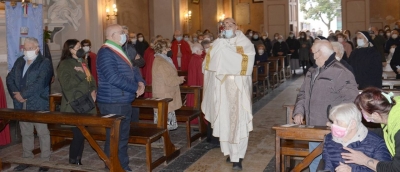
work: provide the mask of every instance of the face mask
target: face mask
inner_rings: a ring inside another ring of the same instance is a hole
[[[185,37],[184,40],[188,42],[189,40],[189,38]]]
[[[267,36],[264,36],[261,38],[266,39],[267,39]]]
[[[300,36],[300,38],[304,38],[306,36],[301,35],[303,36]]]
[[[198,43],[202,44],[200,43],[204,40],[198,40]]]
[[[179,36],[177,37],[176,38],[176,39],[178,42],[182,40],[182,38],[183,37]]]
[[[306,33],[308,37],[309,36],[312,34],[309,32]]]
[[[197,38],[193,38],[193,41],[196,42],[197,40]]]
[[[121,40],[120,38],[120,43],[121,45],[125,44],[126,40],[126,36],[127,35],[124,34],[120,35]]]
[[[29,51],[24,51],[24,54],[27,60],[34,60],[32,59],[36,58],[37,54],[36,56],[36,50],[33,50]]]
[[[397,34],[393,34],[391,37],[394,39],[397,39],[398,35]]]
[[[365,44],[364,40],[362,39],[357,39],[357,45],[361,47],[363,47]]]
[[[249,33],[250,38],[252,35],[253,37],[253,33]]]
[[[209,48],[207,48],[203,51],[206,53],[208,52]]]
[[[291,38],[293,38],[295,36],[291,34],[291,35],[288,36]]]
[[[85,52],[89,52],[90,48],[89,46],[85,46],[82,48]]]
[[[254,39],[258,39],[259,36],[258,35],[254,35],[253,37]]]
[[[223,32],[225,32],[224,36],[225,34],[225,38],[232,38],[234,35],[233,30],[226,30]]]
[[[390,53],[393,54],[394,54],[395,50],[395,48],[393,47],[390,49]]]
[[[275,37],[275,40],[278,40],[278,37]]]
[[[338,42],[342,43],[344,40],[343,38],[338,38]]]
[[[204,38],[204,40],[212,41],[211,40],[210,38]]]
[[[280,43],[284,40],[281,39],[279,39],[278,42]]]
[[[379,35],[384,36],[384,33],[379,33]]]
[[[347,135],[347,128],[342,127],[335,124],[332,124],[331,127],[331,132],[333,136],[338,138],[342,138]]]
[[[131,39],[131,41],[134,45],[135,43],[136,45],[137,39]]]
[[[395,25],[394,28],[397,29],[398,29],[398,25]]]
[[[389,37],[392,35],[390,33],[386,33],[386,36]]]
[[[141,42],[145,39],[143,37],[139,37],[141,38],[138,38],[139,42]]]
[[[166,55],[169,57],[172,57],[172,50],[168,51]]]
[[[374,122],[374,120],[369,118],[367,115],[363,114],[364,119],[368,122]]]
[[[260,55],[264,53],[264,50],[258,50],[258,52]]]

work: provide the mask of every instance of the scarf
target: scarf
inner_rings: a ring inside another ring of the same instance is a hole
[[[384,134],[384,139],[386,143],[388,149],[392,156],[393,158],[395,154],[395,140],[394,138],[396,134],[400,129],[400,106],[399,104],[395,104],[397,105],[393,106],[389,113],[387,125],[382,124],[381,126],[382,126]],[[399,102],[400,104],[400,96],[396,96],[398,97],[394,97],[395,102]]]
[[[89,82],[93,81],[92,80],[91,75],[91,73],[88,68],[86,64],[87,63],[82,62],[85,61],[81,58],[79,58],[76,60],[80,63],[81,63],[83,69],[86,76],[86,80]]]
[[[110,40],[105,40],[107,41],[103,44],[103,48],[104,46],[109,48],[115,53],[119,56],[132,68],[133,66],[131,61],[126,54],[122,49],[122,47],[114,42]]]

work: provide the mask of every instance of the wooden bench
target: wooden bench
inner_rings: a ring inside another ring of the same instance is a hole
[[[261,82],[262,82],[262,93],[263,95],[267,94],[270,86],[269,75],[269,68],[270,62],[261,62],[257,65],[265,67],[264,68],[264,73],[258,73],[258,81]]]
[[[267,61],[271,63],[269,70],[270,77],[272,78],[273,83],[274,84],[270,87],[273,88],[277,87],[280,82],[279,79],[278,70],[279,66],[278,62],[279,64],[279,59],[270,57]]]
[[[382,76],[383,79],[396,79],[396,73],[395,73],[392,71],[383,71]]]
[[[206,125],[204,122],[204,117],[202,114],[200,106],[201,104],[202,88],[200,87],[180,86],[180,90],[181,94],[193,94],[194,96],[194,106],[192,107],[187,106],[183,106],[179,109],[175,111],[176,117],[178,122],[184,122],[186,125],[187,147],[190,148],[192,143],[197,140],[202,138],[202,137],[206,136],[207,132]],[[153,108],[140,108],[140,112],[139,119],[142,120],[153,120],[154,118],[154,112]],[[192,121],[197,118],[198,120],[198,124],[199,132],[192,136],[192,126],[191,121]],[[151,93],[152,91],[152,87],[150,86],[146,86],[145,91]]]
[[[131,144],[136,144],[145,145],[146,149],[146,162],[147,170],[151,171],[162,163],[167,161],[167,163],[176,157],[180,154],[180,149],[176,148],[174,144],[170,141],[169,133],[167,128],[168,108],[168,103],[172,101],[172,99],[162,99],[158,100],[152,99],[142,99],[140,98],[131,103],[133,107],[146,108],[158,108],[158,119],[159,119],[157,124],[141,123],[131,123],[129,142]],[[69,139],[72,138],[73,134],[70,128],[57,125],[58,126],[49,126],[50,133],[51,137],[51,142],[53,146],[53,151],[62,147],[69,144]],[[151,143],[152,143],[160,139],[163,136],[163,141],[164,155],[152,162],[152,153]],[[88,128],[89,132],[95,135],[94,139],[96,140],[105,141],[106,137],[104,129],[94,128]],[[57,104],[61,104],[61,95],[57,94],[50,95],[50,110],[53,111],[55,110]]]
[[[290,62],[291,64],[291,55],[293,54],[287,54],[287,56],[286,57],[289,64],[289,65],[285,67],[285,69],[286,75],[285,73],[286,77],[287,78],[291,78],[292,76],[291,69],[292,71],[291,67]],[[295,70],[297,69],[292,69]]]
[[[400,79],[383,79],[382,82],[382,86],[384,87],[386,86],[390,88],[388,89],[394,89],[395,85],[396,87],[400,86]]]
[[[258,87],[258,68],[261,66],[255,65],[253,66],[252,77],[252,85],[253,101],[260,96],[260,91]],[[255,92],[254,90],[255,88]]]
[[[287,162],[291,156],[305,156],[309,155],[308,146],[308,142],[312,141],[321,142],[324,140],[326,134],[330,134],[330,129],[325,126],[316,126],[294,125],[274,125],[273,129],[276,131],[275,149],[276,157],[276,172],[286,171]]]
[[[78,127],[91,146],[112,172],[117,172],[123,171],[118,158],[118,148],[120,124],[121,120],[125,117],[119,116],[113,116],[108,118],[104,118],[100,115],[80,114],[43,111],[33,111],[9,109],[0,109],[0,117],[1,121],[0,128],[4,128],[5,125],[9,123],[10,120],[14,120],[28,122],[32,122],[52,124],[74,125]],[[104,166],[100,167],[95,167],[87,165],[79,166],[67,164],[55,164],[49,161],[43,161],[34,159],[16,158],[4,158],[0,160],[0,170],[6,170],[2,167],[10,167],[10,164],[14,163],[31,165],[57,169],[87,171],[104,171]],[[96,141],[96,134],[91,133],[86,126],[105,129],[106,128],[110,128],[110,157],[108,157],[100,147]]]

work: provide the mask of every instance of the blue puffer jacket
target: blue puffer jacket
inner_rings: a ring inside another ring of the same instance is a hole
[[[53,75],[53,68],[51,63],[49,59],[45,58],[39,53],[39,54],[36,58],[31,64],[25,74],[26,81],[24,85],[22,76],[24,67],[26,63],[24,56],[19,57],[15,62],[13,67],[6,77],[6,82],[8,91],[11,97],[15,97],[14,96],[13,92],[20,92],[21,96],[25,99],[27,99],[26,104],[26,110],[49,110],[49,98],[48,100],[50,82]],[[13,98],[14,109],[23,109],[23,104]]]
[[[347,147],[357,151],[363,152],[366,156],[370,157],[379,161],[391,161],[391,156],[387,148],[384,140],[381,137],[369,131],[366,137],[363,141],[359,141],[351,143]],[[344,159],[342,158],[341,153],[348,153],[348,151],[344,150],[342,144],[334,142],[332,138],[332,134],[328,134],[325,139],[325,142],[323,150],[322,157],[325,162],[325,170],[330,170],[328,171],[334,172],[336,167],[338,167],[340,162],[344,163]],[[355,164],[347,164],[352,168],[352,172],[363,172],[374,171],[367,167]]]
[[[134,100],[136,96],[136,92],[138,88],[138,82],[142,82],[145,83],[137,67],[132,68],[119,56],[115,53],[109,47],[103,47],[98,51],[97,58],[98,86],[97,102],[102,103],[130,103]]]

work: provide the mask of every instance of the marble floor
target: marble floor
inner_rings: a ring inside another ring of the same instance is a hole
[[[253,104],[253,112],[254,116],[253,123],[254,129],[250,134],[249,143],[245,159],[243,162],[243,171],[255,172],[262,171],[274,171],[274,156],[275,136],[274,131],[270,128],[275,124],[282,124],[286,123],[286,114],[285,110],[282,106],[286,104],[294,104],[296,98],[297,90],[301,85],[303,80],[302,75],[295,75],[295,77],[289,79],[271,92]],[[160,171],[173,172],[177,171],[200,172],[212,171],[219,172],[232,171],[232,164],[224,162],[226,159],[221,152],[219,148],[215,148],[204,140],[196,141],[190,149],[186,148],[185,128],[181,126],[178,130],[171,132],[171,137],[172,141],[176,146],[181,148],[181,155],[168,164],[162,164],[153,171]],[[129,145],[130,164],[131,170],[139,172],[146,171],[145,147],[133,145]],[[0,158],[16,156],[21,156],[22,152],[22,148],[19,134],[15,130],[15,122],[11,127],[13,143],[7,146],[0,147]],[[84,155],[82,162],[85,165],[105,165],[103,163],[88,143],[85,144]],[[69,146],[67,146],[52,153],[51,160],[63,163],[67,162]],[[162,155],[162,149],[156,149],[153,153],[153,159]],[[39,167],[30,167],[24,171],[37,171]],[[0,72],[0,76],[4,79],[5,77],[3,72]],[[5,64],[0,64],[0,68],[4,69]],[[52,92],[57,92],[57,85]],[[9,171],[17,165],[13,164],[11,169],[5,171]],[[39,145],[38,140],[35,144],[37,148]],[[61,171],[51,169],[48,171]],[[53,62],[55,66],[59,62]],[[104,143],[99,142],[100,146]]]

